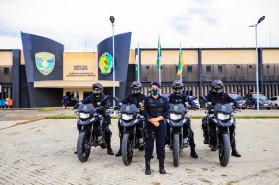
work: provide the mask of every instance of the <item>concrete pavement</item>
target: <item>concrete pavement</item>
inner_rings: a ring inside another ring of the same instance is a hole
[[[279,184],[279,119],[241,119],[237,120],[237,133],[236,138],[238,151],[242,154],[241,158],[231,157],[228,167],[220,166],[217,152],[212,152],[203,142],[201,126],[201,120],[197,119],[192,119],[192,127],[195,133],[195,137],[196,149],[200,158],[196,159],[190,158],[190,148],[184,149],[181,155],[180,164],[177,168],[173,166],[172,152],[166,147],[166,160],[165,168],[168,174],[164,175],[160,175],[158,171],[158,163],[156,156],[151,162],[152,175],[148,176],[144,174],[144,152],[139,151],[135,151],[133,161],[130,166],[125,166],[122,161],[121,157],[110,156],[106,154],[106,150],[104,150],[99,147],[91,149],[91,153],[88,161],[84,163],[80,163],[77,157],[73,152],[75,151],[77,137],[76,120],[72,119],[62,120],[41,120],[23,125],[8,127],[18,121],[0,121],[0,147],[1,151],[0,166],[0,184],[115,184],[148,184],[152,185],[175,184],[225,184],[229,185],[236,184]],[[112,147],[114,152],[117,152],[119,144],[117,120],[113,120],[111,127],[113,133],[112,138]]]

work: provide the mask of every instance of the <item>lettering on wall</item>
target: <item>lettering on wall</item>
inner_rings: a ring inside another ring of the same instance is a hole
[[[74,65],[73,67],[73,71],[75,72],[70,72],[65,76],[68,77],[94,77],[97,75],[92,72],[88,72],[88,66],[86,65]]]

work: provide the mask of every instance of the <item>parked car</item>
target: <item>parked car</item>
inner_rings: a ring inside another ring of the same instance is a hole
[[[279,96],[274,96],[270,98],[270,100],[272,104],[272,108],[279,109]]]
[[[241,99],[237,101],[238,106],[243,109],[245,109],[247,107],[246,100],[243,98],[245,97],[243,97],[238,94],[234,92],[229,92],[227,93],[231,98],[235,99],[239,97],[241,97]]]
[[[251,109],[251,107],[255,109],[257,108],[257,93],[251,93],[247,94],[244,98],[246,99],[247,107],[247,108],[250,107]],[[262,94],[258,94],[259,96],[259,108],[265,108],[270,109],[272,108],[272,104],[270,100],[264,95]]]

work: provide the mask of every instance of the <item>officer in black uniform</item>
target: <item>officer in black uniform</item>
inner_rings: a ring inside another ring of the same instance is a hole
[[[146,124],[145,155],[145,168],[146,166],[145,172],[146,176],[151,174],[150,164],[150,160],[151,160],[154,147],[154,138],[156,141],[156,145],[157,157],[159,161],[159,170],[160,174],[167,174],[164,168],[165,150],[166,125],[165,119],[169,116],[169,103],[167,98],[160,96],[160,91],[161,85],[157,82],[152,82],[150,86],[150,90],[151,94],[148,98],[145,104],[145,108],[143,113],[147,121]]]
[[[144,94],[141,94],[142,86],[141,82],[137,81],[134,81],[131,85],[132,94],[126,97],[125,98],[122,102],[122,104],[135,104],[140,111],[140,114],[142,114],[142,112],[144,109],[144,105],[147,98]],[[119,133],[120,141],[120,146],[119,151],[114,155],[117,156],[117,157],[122,155],[121,152],[122,141],[123,135],[123,128],[120,124],[120,122],[118,122]],[[139,137],[140,142],[144,142],[143,141],[144,138],[140,138],[141,134],[139,127],[139,125],[138,123],[137,133],[136,133]]]
[[[93,107],[98,107],[103,106],[101,107],[105,108],[100,110],[100,114],[104,117],[103,128],[103,129],[105,132],[105,139],[107,146],[107,154],[111,155],[115,155],[114,154],[111,147],[111,134],[112,134],[109,128],[110,122],[111,124],[110,116],[106,113],[106,109],[107,109],[110,107],[111,103],[108,98],[105,102],[104,100],[101,105],[98,105],[98,103],[102,101],[105,96],[103,93],[103,89],[104,89],[102,84],[97,82],[98,83],[96,83],[92,85],[93,93],[81,101],[84,104],[91,103],[95,106]]]
[[[228,94],[223,92],[223,82],[220,80],[214,80],[211,84],[211,89],[207,96],[205,96],[208,101],[211,102],[212,102],[213,107],[216,103],[220,103],[224,104],[233,102],[236,107],[238,106],[236,101],[229,96]],[[229,127],[230,131],[230,136],[232,151],[231,155],[237,157],[241,157],[241,155],[237,152],[236,148],[235,139],[235,121],[233,125]],[[203,120],[202,124],[203,132],[205,137],[204,144],[208,144],[209,140],[208,142],[209,135],[208,137],[207,125],[205,120]]]
[[[194,107],[196,106],[196,103],[192,100],[190,100],[188,96],[183,93],[183,87],[184,87],[183,83],[179,80],[175,80],[172,84],[172,88],[173,92],[168,98],[169,99],[169,103],[173,104],[177,104],[181,103],[182,104],[186,107],[185,103],[188,102],[189,104],[190,105]],[[198,156],[195,150],[194,135],[194,133],[192,129],[191,130],[191,126],[190,122],[188,126],[188,124],[184,124],[183,129],[184,143],[185,145],[188,141],[188,134],[189,134],[189,143],[191,150],[191,157],[196,158],[198,158]],[[169,127],[167,127],[167,134],[168,132],[169,134]],[[188,129],[190,132],[190,133],[188,133]],[[167,135],[167,139],[168,137],[168,133]],[[189,126],[189,129],[188,128]]]

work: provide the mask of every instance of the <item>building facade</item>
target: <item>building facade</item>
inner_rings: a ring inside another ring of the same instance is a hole
[[[136,54],[135,49],[130,48],[132,32],[115,35],[115,44],[114,59],[112,56],[113,50],[111,37],[105,39],[98,44],[96,52],[64,52],[64,46],[56,41],[41,36],[25,33],[21,33],[23,50],[14,49],[6,50],[0,50],[0,99],[4,99],[9,98],[13,99],[13,107],[17,108],[26,107],[45,107],[62,106],[61,101],[62,96],[66,94],[72,100],[81,100],[92,92],[91,85],[96,82],[100,82],[104,85],[106,94],[113,96],[113,89],[115,89],[115,95],[121,99],[130,93],[130,84],[137,79],[135,62]],[[198,96],[207,94],[210,88],[210,83],[215,79],[221,79],[225,84],[224,88],[226,92],[235,92],[245,96],[250,90],[256,91],[256,57],[258,62],[259,72],[259,88],[260,92],[268,97],[274,96],[279,94],[279,48],[258,48],[258,56],[257,58],[255,48],[182,48],[185,65],[183,67],[182,79],[185,86],[185,91],[189,94]],[[157,55],[157,48],[139,48],[139,71],[140,81],[144,84],[143,93],[147,95],[150,82],[159,80],[159,70],[156,65]],[[162,48],[161,69],[162,93],[171,93],[171,83],[175,80],[180,78],[177,74],[179,52],[179,48]],[[111,66],[113,58],[115,63],[115,69]],[[113,71],[115,70],[115,81],[113,83]]]

